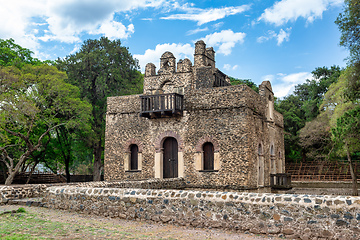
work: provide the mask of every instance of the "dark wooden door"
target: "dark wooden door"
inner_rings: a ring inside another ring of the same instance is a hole
[[[214,170],[214,147],[212,143],[208,142],[203,145],[204,161],[204,170]]]
[[[169,137],[170,138],[166,138],[163,144],[163,178],[174,178],[178,177],[178,144],[175,138]]]
[[[136,145],[131,145],[131,170],[137,170],[138,168],[138,146]]]

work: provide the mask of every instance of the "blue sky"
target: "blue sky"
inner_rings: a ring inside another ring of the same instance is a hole
[[[250,79],[259,85],[263,80],[271,80],[275,96],[283,97],[292,92],[294,86],[312,77],[311,72],[317,67],[337,65],[344,67],[348,52],[339,46],[340,33],[334,21],[343,8],[343,0],[280,0],[276,1],[246,0],[199,0],[195,1],[177,0],[12,0],[0,0],[0,19],[3,24],[0,29],[0,38],[5,39],[12,38],[19,44],[32,50],[41,60],[61,58],[77,51],[85,39],[97,39],[103,36],[120,40],[139,61],[142,70],[149,61],[158,66],[160,56],[166,51],[171,51],[179,61],[186,57],[193,61],[194,42],[202,38],[209,47],[213,47],[216,52],[216,66],[227,75],[238,78]]]

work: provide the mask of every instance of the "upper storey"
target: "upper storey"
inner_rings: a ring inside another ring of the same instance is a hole
[[[213,87],[226,86],[230,85],[229,78],[223,73],[215,67],[215,52],[212,47],[206,48],[205,42],[201,40],[195,43],[194,64],[187,58],[183,60],[181,58],[176,64],[176,59],[171,52],[165,52],[160,59],[160,68],[156,74],[156,66],[152,63],[148,63],[145,68],[144,89],[144,94],[146,94],[177,93],[182,94],[191,89],[208,88]]]

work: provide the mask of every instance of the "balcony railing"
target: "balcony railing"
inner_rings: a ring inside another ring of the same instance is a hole
[[[270,184],[271,188],[276,189],[290,189],[292,188],[291,183],[291,174],[285,173],[279,173],[275,174],[270,174]]]
[[[167,94],[149,95],[144,95],[140,96],[141,100],[141,108],[140,115],[141,117],[154,118],[168,117],[182,115],[183,111],[183,95],[175,93],[171,93]]]

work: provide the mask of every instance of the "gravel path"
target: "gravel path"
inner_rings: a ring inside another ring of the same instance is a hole
[[[165,224],[143,221],[132,221],[108,218],[75,213],[62,210],[58,210],[36,207],[27,207],[16,205],[4,205],[0,207],[0,213],[11,210],[15,210],[20,207],[24,207],[27,213],[30,214],[40,220],[44,220],[51,223],[58,224],[63,229],[61,233],[55,234],[56,230],[54,230],[54,235],[50,236],[44,236],[36,235],[34,236],[56,239],[142,239],[216,239],[218,240],[231,239],[252,240],[277,239],[281,238],[270,237],[259,235],[247,234],[216,229],[202,229],[190,227],[177,226],[169,224]]]

